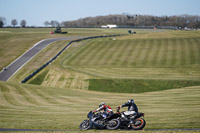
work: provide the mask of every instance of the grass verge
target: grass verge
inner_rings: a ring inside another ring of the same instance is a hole
[[[40,73],[37,77],[30,81],[29,84],[41,85],[41,84],[43,81],[48,72],[48,70],[44,70],[44,71]]]
[[[179,80],[151,80],[133,79],[89,79],[89,90],[92,90],[105,92],[130,93],[140,93],[158,91],[171,89],[178,88],[193,86],[197,86],[200,85],[200,81]]]

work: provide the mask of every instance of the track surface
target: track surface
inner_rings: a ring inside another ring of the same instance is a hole
[[[74,129],[16,129],[4,128],[0,128],[0,131],[70,131],[68,132],[73,131],[81,131],[77,129],[72,130]],[[144,129],[144,131],[200,131],[200,128],[196,128],[198,129]],[[130,131],[132,130],[128,130],[126,131]]]
[[[5,81],[10,80],[8,79],[12,77],[12,75],[13,75],[22,67],[37,54],[43,49],[50,44],[56,41],[63,40],[69,40],[80,39],[84,37],[64,37],[66,38],[62,38],[46,39],[41,41],[37,43],[31,48],[27,51],[21,56],[14,61],[6,67],[6,70],[2,70],[0,73],[0,81]]]

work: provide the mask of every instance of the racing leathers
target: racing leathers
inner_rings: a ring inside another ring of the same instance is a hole
[[[124,116],[121,117],[124,117],[126,119],[128,118],[125,116],[131,116],[130,119],[132,121],[138,112],[138,110],[137,106],[132,99],[131,101],[127,101],[129,102],[122,104],[124,105],[118,106],[121,107],[128,107],[128,111],[126,111],[124,112]]]
[[[107,115],[107,117],[111,116],[112,113],[113,115],[113,111],[111,107],[107,105],[103,105],[101,106],[97,109],[92,112],[103,111],[105,111],[103,113]]]

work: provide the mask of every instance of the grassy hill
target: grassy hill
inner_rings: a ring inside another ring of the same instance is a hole
[[[59,88],[53,88],[37,86],[37,85],[22,84],[10,82],[0,82],[0,124],[0,128],[4,128],[41,129],[77,129],[81,121],[85,119],[88,112],[98,107],[98,103],[103,101],[110,105],[115,111],[115,107],[127,101],[127,99],[134,98],[137,104],[140,111],[145,113],[145,118],[147,122],[146,129],[187,128],[199,128],[200,120],[199,107],[200,109],[199,99],[200,101],[200,86],[177,89],[155,92],[151,92],[139,94],[131,94],[109,93],[92,91],[84,90],[76,90],[68,88],[63,89]],[[126,108],[122,109],[126,111]]]
[[[200,38],[200,33],[196,31],[187,32],[181,31],[149,32],[150,31],[139,30],[138,34],[114,38],[97,39],[79,42],[80,43],[75,43],[68,49],[52,64],[45,69],[48,71],[41,79],[39,75],[35,77],[43,80],[39,82],[42,86],[46,86],[64,88],[84,89],[88,89],[91,79],[105,79],[103,80],[117,79],[124,80],[124,82],[128,79],[139,79],[136,81],[143,80],[150,80],[155,85],[153,82],[157,80],[166,80],[166,84],[169,80],[174,80],[178,82],[193,81],[199,81],[200,77],[200,44],[199,46]],[[29,69],[26,67],[15,76],[12,81],[21,80],[25,77],[24,73],[35,70],[32,68],[36,63],[45,63],[38,57],[34,62],[28,64]],[[61,41],[59,44],[55,43],[57,47],[53,48],[59,50],[67,44]],[[39,57],[44,57],[48,53],[44,51]],[[47,51],[54,51],[51,45]],[[29,83],[35,84],[34,81]],[[175,86],[170,89],[176,88]]]
[[[89,40],[73,44],[51,64],[26,84],[19,84],[20,81],[55,55],[61,49],[68,43],[64,41],[55,42],[47,47],[28,63],[7,82],[0,82],[0,128],[24,128],[47,129],[77,129],[81,121],[86,118],[88,111],[95,109],[99,103],[103,101],[110,105],[114,108],[131,98],[135,99],[140,111],[146,114],[145,118],[147,122],[146,129],[199,128],[200,115],[199,110],[200,106],[199,102],[200,98],[200,31],[174,31],[152,30],[136,30],[137,34],[129,35],[120,37]],[[115,29],[71,29],[70,35],[96,35],[122,33],[127,32],[127,30]]]
[[[63,37],[76,36],[88,36],[101,35],[105,34],[107,35],[116,33],[116,30],[93,29],[67,29],[63,28],[62,30],[64,31],[68,31],[68,34],[50,34],[50,31],[54,31],[56,29],[54,28],[1,28],[0,31],[0,62],[1,60],[0,66],[0,70],[4,67],[11,63],[13,61],[36,43],[44,39],[51,38]],[[121,33],[125,33],[125,30],[117,30],[117,33]]]

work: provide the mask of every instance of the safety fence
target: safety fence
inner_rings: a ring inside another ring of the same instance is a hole
[[[126,34],[117,34],[119,35],[114,35],[102,36],[98,36],[88,37],[84,38],[71,41],[60,51],[50,60],[43,65],[39,68],[34,71],[34,72],[29,75],[24,79],[20,82],[23,83],[25,83],[38,73],[47,66],[55,60],[56,60],[57,57],[63,52],[64,52],[64,50],[68,48],[71,44],[75,42],[79,42],[84,40],[95,39],[99,38],[112,37],[121,36]]]

